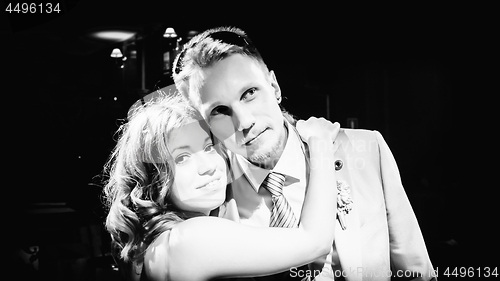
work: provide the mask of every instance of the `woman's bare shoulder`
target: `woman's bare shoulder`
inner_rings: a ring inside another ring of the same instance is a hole
[[[220,227],[220,223],[225,224],[229,221],[215,217],[196,217],[177,224],[170,230],[166,231],[161,234],[150,244],[146,250],[144,258],[144,269],[149,279],[154,280],[169,280],[172,273],[171,268],[174,263],[176,268],[185,267],[185,260],[183,256],[187,249],[184,249],[191,246],[195,240],[200,239],[200,231],[207,231],[210,229]],[[176,257],[182,261],[175,260]]]
[[[144,269],[146,274],[150,280],[168,280],[169,261],[169,245],[171,230],[168,230],[159,235],[147,248],[144,257]]]

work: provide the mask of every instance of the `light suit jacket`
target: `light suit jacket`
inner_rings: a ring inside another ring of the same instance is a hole
[[[399,171],[395,160],[387,144],[380,133],[376,131],[341,129],[335,142],[336,151],[335,156],[338,165],[337,180],[345,182],[350,188],[351,197],[353,201],[352,209],[345,217],[346,230],[341,229],[338,219],[331,255],[334,271],[330,274],[323,272],[320,277],[330,279],[341,276],[349,281],[360,280],[390,280],[391,276],[402,277],[407,280],[431,280],[434,276],[433,268],[427,252],[426,246],[416,218],[401,182]],[[238,221],[237,202],[229,196],[225,208],[220,212],[219,216]],[[310,270],[323,268],[323,264],[313,264]]]

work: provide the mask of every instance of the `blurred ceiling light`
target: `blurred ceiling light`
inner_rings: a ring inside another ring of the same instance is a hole
[[[188,40],[192,39],[192,38],[198,34],[199,34],[199,32],[195,30],[190,30],[188,33],[187,37],[185,38]]]
[[[177,34],[176,34],[174,29],[170,27],[168,27],[163,35],[163,37],[168,38],[176,38],[177,36]]]
[[[110,56],[112,57],[117,67],[118,66],[120,68],[124,68],[127,58],[128,57],[124,56],[119,48],[114,48]]]
[[[123,55],[119,48],[114,48],[110,56],[113,58],[122,58],[123,56]]]
[[[114,30],[108,30],[106,31],[97,31],[92,33],[91,36],[95,38],[119,42],[128,40],[135,36],[135,32],[128,31]]]

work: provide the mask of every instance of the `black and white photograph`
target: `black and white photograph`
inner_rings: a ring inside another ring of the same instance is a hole
[[[499,276],[496,175],[496,120],[493,116],[498,48],[498,19],[493,6],[477,3],[358,3],[306,1],[275,4],[271,2],[235,2],[62,0],[25,2],[3,1],[0,23],[4,95],[5,180],[3,191],[7,271],[12,280],[73,280],[77,281],[180,280],[338,280],[355,281],[495,279]]]

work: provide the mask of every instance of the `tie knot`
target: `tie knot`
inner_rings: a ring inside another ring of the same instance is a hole
[[[282,191],[285,181],[285,177],[283,174],[272,172],[271,171],[264,181],[264,187],[270,192],[272,196],[280,196],[282,195]]]

